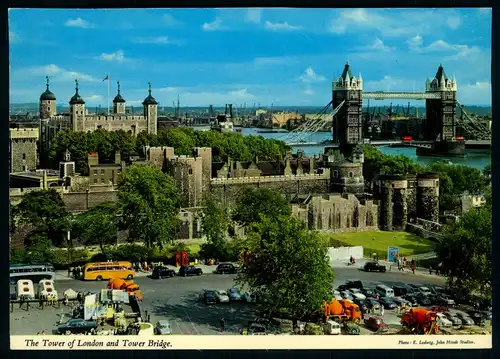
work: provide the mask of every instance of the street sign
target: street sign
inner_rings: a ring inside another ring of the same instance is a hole
[[[388,254],[387,258],[388,262],[396,262],[396,261],[399,257],[399,248],[397,247],[390,247],[392,246],[388,247]]]

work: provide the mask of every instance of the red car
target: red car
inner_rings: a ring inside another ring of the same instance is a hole
[[[378,332],[387,331],[388,329],[388,325],[384,322],[382,318],[377,316],[373,316],[366,318],[364,321],[365,326],[368,328]]]
[[[437,305],[433,305],[435,306],[432,306],[430,310],[434,312],[448,312],[448,309],[445,307]]]

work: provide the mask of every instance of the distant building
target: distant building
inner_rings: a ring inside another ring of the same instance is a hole
[[[126,162],[122,161],[120,153],[117,152],[115,155],[115,159],[113,163],[99,163],[99,156],[97,152],[92,152],[88,154],[89,180],[89,187],[98,186],[113,187],[117,185],[119,176],[122,172],[125,167],[125,163]]]

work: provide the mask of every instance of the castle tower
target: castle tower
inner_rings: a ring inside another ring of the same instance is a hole
[[[417,175],[417,191],[416,195],[417,199],[417,214],[418,218],[436,222],[439,220],[439,175],[436,173],[422,173]]]
[[[407,194],[408,182],[406,176],[400,175],[382,175],[378,177],[378,186],[380,191],[379,195],[380,199],[379,214],[379,224],[382,230],[389,231],[395,230],[400,231],[404,231],[407,225],[408,211]]]
[[[125,108],[125,102],[127,102],[123,98],[120,93],[120,84],[118,80],[117,83],[117,94],[114,99],[113,102],[113,113],[116,114],[124,114],[126,113]]]
[[[151,94],[151,82],[148,82],[149,88],[149,94],[143,102],[144,116],[147,121],[147,134],[157,134],[157,109],[158,103],[155,99]]]
[[[69,103],[70,105],[70,116],[72,128],[73,131],[84,131],[85,111],[85,103],[83,99],[79,94],[78,81],[79,80],[75,79],[76,89],[75,95],[71,98]]]
[[[195,147],[194,150],[194,157],[201,157],[202,161],[202,191],[204,196],[210,192],[210,186],[212,175],[212,148],[208,147]]]
[[[438,99],[426,99],[426,121],[424,129],[424,137],[429,140],[448,141],[453,140],[456,134],[455,119],[457,100],[457,86],[455,78],[449,79],[444,70],[443,66],[440,65],[436,74],[432,81],[427,78],[426,85],[426,93],[438,93],[442,96]]]
[[[10,173],[15,172],[31,171],[36,170],[38,161],[38,148],[37,143],[39,139],[39,128],[23,128],[19,129],[11,127],[9,135],[9,167]]]
[[[71,161],[71,157],[70,153],[68,149],[66,149],[63,161],[59,161],[59,179],[65,183],[68,187],[71,183],[71,179],[75,174],[75,162]]]
[[[54,94],[49,90],[49,78],[50,77],[46,76],[46,91],[41,94],[40,99],[39,107],[40,119],[48,119],[56,114],[56,98]]]
[[[335,141],[339,143],[339,149],[346,157],[350,157],[353,149],[357,144],[362,143],[362,128],[363,124],[362,117],[362,100],[363,80],[360,73],[357,79],[352,73],[350,66],[347,61],[342,74],[338,79],[333,81],[332,88],[332,108],[334,109],[344,101],[346,102],[333,118],[334,124],[333,137]]]

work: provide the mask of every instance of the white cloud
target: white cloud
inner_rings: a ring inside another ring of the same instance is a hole
[[[10,44],[19,43],[21,41],[21,37],[16,33],[12,31],[9,31],[9,42]]]
[[[259,23],[261,22],[261,9],[259,8],[249,8],[251,9],[247,9],[246,18],[246,19],[248,22]]]
[[[385,75],[381,80],[375,81],[371,81],[365,82],[365,91],[408,91],[412,88],[412,91],[419,91],[423,89],[424,81],[419,81],[418,85],[415,89],[415,82],[407,79],[397,78],[391,76]]]
[[[371,47],[372,49],[382,51],[386,51],[391,50],[391,47],[385,45],[383,41],[381,39],[377,38],[376,39],[374,43]]]
[[[265,24],[265,28],[276,31],[290,31],[299,30],[303,28],[300,26],[294,26],[287,23],[286,21],[282,23],[272,23],[266,20]]]
[[[258,57],[254,59],[254,64],[259,65],[265,65],[282,64],[287,62],[287,59],[284,57]]]
[[[79,81],[94,82],[98,82],[103,80],[86,74],[82,73],[65,69],[53,64],[48,65],[26,69],[20,70],[19,69],[18,73],[25,74],[29,77],[32,76],[49,76],[51,82],[58,82],[73,81],[77,78]]]
[[[299,76],[299,80],[305,83],[309,83],[325,81],[326,79],[324,76],[316,74],[314,70],[310,67],[308,67],[303,75]]]
[[[410,50],[419,50],[421,47],[423,43],[423,38],[419,35],[417,33],[417,35],[406,41]]]
[[[181,22],[176,19],[170,14],[165,14],[163,17],[163,21],[166,25],[171,26],[176,26],[180,24],[180,23]]]
[[[155,89],[155,91],[162,92],[169,92],[178,91],[179,89],[180,88],[172,87],[165,87],[167,88],[163,88]]]
[[[466,105],[468,104],[485,105],[491,105],[492,95],[491,85],[487,80],[482,82],[477,82],[473,84],[459,85],[458,94],[459,102]]]
[[[443,16],[453,16],[444,10],[400,10],[396,17],[393,10],[382,10],[372,9],[368,10],[360,8],[342,10],[339,15],[332,19],[328,29],[331,33],[338,34],[342,34],[346,32],[359,32],[360,30],[374,30],[385,36],[410,36],[416,33],[424,34],[431,34],[436,32],[436,24],[441,24]],[[458,26],[457,20],[453,20],[451,23]]]
[[[256,97],[253,94],[249,93],[247,88],[245,88],[243,89],[231,91],[230,90],[229,95],[235,98],[242,99],[251,99]]]
[[[223,27],[221,27],[222,23],[222,20],[218,18],[216,18],[213,22],[209,23],[204,23],[202,27],[203,30],[206,31],[214,31],[219,30]]]
[[[424,48],[424,51],[433,52],[438,52],[443,51],[452,52],[451,56],[459,58],[463,58],[468,56],[474,53],[479,53],[481,50],[476,46],[469,47],[468,45],[451,44],[443,40],[437,40],[430,44],[428,47]]]
[[[82,18],[79,17],[75,19],[69,19],[66,21],[65,26],[70,27],[90,28],[92,28],[94,27],[94,25],[82,19]]]
[[[315,92],[309,87],[305,89],[303,93],[310,96],[315,94]]]
[[[121,63],[125,61],[126,61],[124,54],[125,53],[121,50],[115,51],[117,52],[106,54],[108,53],[102,53],[99,57],[99,59],[106,61],[112,61]]]
[[[137,38],[133,39],[135,43],[146,44],[156,44],[161,45],[170,44],[174,43],[166,36],[161,36],[157,37]]]
[[[482,15],[490,15],[492,10],[491,8],[479,8],[478,11],[479,14]]]
[[[461,22],[461,21],[460,17],[449,17],[447,21],[448,26],[452,29],[455,29],[459,27]]]

